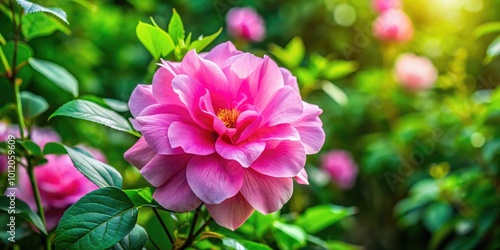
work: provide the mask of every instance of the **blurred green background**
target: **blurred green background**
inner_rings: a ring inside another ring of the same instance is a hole
[[[378,41],[372,35],[372,23],[378,15],[372,8],[370,0],[339,0],[221,0],[159,1],[151,0],[43,1],[45,6],[58,6],[66,11],[70,25],[61,24],[52,36],[35,38],[29,41],[34,57],[62,65],[79,80],[81,95],[89,94],[126,101],[137,84],[151,82],[152,58],[137,38],[135,29],[139,21],[150,23],[150,16],[165,29],[174,7],[181,16],[187,32],[193,32],[193,37],[215,33],[221,27],[225,27],[225,15],[231,7],[250,6],[263,16],[266,23],[267,35],[264,41],[240,48],[260,55],[269,54],[298,77],[304,99],[321,107],[324,111],[322,118],[327,136],[325,146],[320,154],[308,158],[307,169],[310,174],[310,186],[297,185],[292,199],[281,212],[293,217],[318,204],[335,204],[358,209],[356,214],[322,230],[315,234],[325,240],[339,240],[370,249],[500,249],[500,127],[500,58],[487,58],[487,51],[500,32],[477,36],[478,28],[483,24],[500,20],[500,0],[405,0],[403,9],[412,19],[415,31],[413,39],[405,44],[391,44]],[[41,126],[53,126],[67,144],[75,145],[84,142],[103,151],[111,164],[124,173],[124,185],[130,189],[147,185],[138,172],[123,159],[123,154],[135,141],[134,137],[93,123],[74,119],[57,117],[47,121],[50,114],[63,104],[71,100],[72,96],[49,83],[46,78],[26,67],[21,72],[25,80],[22,87],[47,99],[51,108],[33,122]],[[439,71],[439,78],[431,91],[405,92],[394,79],[393,68],[396,57],[405,51],[429,57]],[[325,173],[321,171],[321,154],[332,149],[342,149],[351,152],[360,169],[353,189],[342,190],[325,180]],[[0,106],[14,101],[13,90],[5,78],[0,78]],[[9,40],[12,31],[6,15],[0,15],[0,32]],[[279,53],[295,36],[303,40],[304,55],[300,41],[283,54]],[[209,48],[231,39],[225,29]],[[337,87],[334,93],[324,93],[325,82]],[[287,65],[287,56],[298,59],[298,65]],[[4,115],[15,122],[14,116]],[[301,248],[315,248],[309,245]]]

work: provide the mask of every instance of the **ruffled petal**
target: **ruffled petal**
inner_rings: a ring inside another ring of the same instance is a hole
[[[184,151],[184,152],[196,155],[207,155],[211,154],[215,152],[215,140],[213,134],[213,132],[205,130],[193,125],[180,122],[174,122],[170,124],[168,131],[168,136],[170,143],[173,148],[181,147]]]
[[[188,212],[193,210],[201,204],[201,200],[195,195],[189,186],[186,179],[186,175],[185,171],[180,171],[167,182],[162,185],[155,190],[153,197],[160,205],[169,210],[180,212]]]
[[[180,154],[178,155],[157,155],[150,160],[140,171],[143,177],[152,185],[156,187],[160,186],[171,179],[181,171],[186,169],[187,164],[192,157],[191,155],[185,154]]]
[[[282,141],[278,146],[270,150],[266,149],[256,161],[252,163],[251,168],[265,175],[273,177],[295,177],[305,165],[306,159],[304,148],[300,142],[296,141]]]
[[[215,146],[217,153],[224,158],[230,160],[234,160],[240,163],[245,168],[250,166],[261,154],[264,151],[266,144],[265,142],[243,142],[234,146],[232,143],[227,143],[222,136],[217,139]]]
[[[153,95],[152,90],[152,86],[150,85],[139,84],[134,90],[131,95],[129,101],[129,105],[130,111],[133,117],[137,117],[145,108],[149,106],[157,103],[156,100]]]
[[[153,77],[152,86],[152,92],[157,102],[160,103],[179,105],[181,106],[182,104],[179,99],[178,95],[173,91],[172,85],[172,81],[178,73],[178,69],[179,63],[163,62],[160,67],[156,72]]]
[[[208,156],[195,156],[189,161],[186,174],[189,185],[195,194],[204,202],[210,204],[218,204],[238,193],[243,183],[243,168],[236,162],[232,161],[228,161],[215,154]]]
[[[293,190],[293,183],[292,178],[282,178],[270,177],[259,173],[251,169],[245,169],[245,174],[244,183],[240,191],[241,193],[253,208],[264,214],[272,213],[282,208],[282,207],[291,197]]]
[[[322,122],[318,116],[323,112],[318,106],[314,105],[304,102],[304,110],[302,116],[296,121],[293,124],[299,133],[302,142],[306,151],[306,154],[314,154],[319,152],[325,141],[325,133],[322,127]]]
[[[271,99],[264,109],[262,115],[264,118],[264,123],[270,126],[285,123],[290,123],[295,121],[300,118],[303,112],[303,107],[301,98],[299,94],[294,91],[291,87],[286,86],[276,92]]]
[[[207,209],[212,217],[216,222],[216,223],[233,231],[239,227],[251,216],[254,211],[253,207],[248,203],[242,195],[238,193],[238,194],[233,197],[226,200],[219,204],[206,204]]]
[[[295,175],[295,181],[296,179],[297,183],[304,185],[309,185],[308,176],[307,172],[306,171],[304,167],[299,173],[296,177]]]
[[[147,143],[144,138],[145,137],[141,137],[133,146],[124,153],[124,158],[132,165],[140,169],[144,167],[156,154],[157,153],[153,150],[151,148]]]

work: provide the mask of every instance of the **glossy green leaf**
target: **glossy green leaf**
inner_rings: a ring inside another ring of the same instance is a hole
[[[111,250],[141,250],[146,244],[148,239],[148,235],[145,229],[137,224],[136,224],[130,233],[112,247]]]
[[[287,224],[277,221],[273,223],[274,230],[273,231],[273,235],[279,247],[284,250],[291,249],[295,249],[300,247],[305,246],[307,238],[306,232],[300,227],[296,225],[291,224]]]
[[[495,58],[500,55],[500,36],[498,36],[489,46],[486,53],[487,55],[484,61],[485,65],[486,64],[490,62]]]
[[[172,52],[174,48],[174,43],[170,35],[160,28],[152,25],[141,22],[140,21],[136,28],[136,33],[138,38],[143,45],[150,53],[154,59],[158,59],[162,56],[166,56]]]
[[[22,33],[24,37],[28,40],[34,39],[34,38],[47,36],[52,34],[57,31],[60,31],[67,35],[71,34],[70,29],[54,17],[46,14],[47,13],[34,13],[23,17],[22,22]]]
[[[22,42],[19,42],[18,45],[17,61],[16,66],[18,66],[23,63],[27,61],[32,55],[32,49],[26,44]],[[12,62],[14,47],[14,41],[10,41],[6,43],[7,44],[1,46],[3,52],[5,56],[6,61],[6,63],[7,61],[12,69],[12,65],[10,65]],[[0,63],[0,73],[6,72],[6,70],[3,63]]]
[[[323,71],[323,74],[324,78],[331,81],[342,78],[354,72],[359,68],[359,64],[355,61],[334,60],[334,61],[329,62],[325,67]]]
[[[29,140],[27,141],[22,141],[21,143],[22,147],[29,151],[30,154],[33,155],[37,156],[42,155],[42,151],[38,145],[34,142]]]
[[[222,243],[225,248],[225,249],[238,250],[270,250],[272,249],[268,246],[250,241],[246,240],[231,238],[227,238],[227,237],[222,239]]]
[[[23,115],[26,119],[30,119],[36,117],[46,111],[49,107],[49,106],[47,102],[43,97],[39,96],[27,91],[23,91],[20,93],[21,97],[21,101],[22,105]]]
[[[428,206],[423,215],[423,223],[431,232],[435,232],[441,228],[451,217],[453,213],[453,209],[447,204],[440,202],[435,202]]]
[[[490,23],[485,23],[476,27],[474,31],[474,35],[478,38],[480,37],[488,34],[500,32],[500,22],[488,22]]]
[[[63,10],[59,8],[49,7],[45,7],[41,5],[29,1],[23,0],[17,0],[17,3],[23,8],[26,15],[39,12],[43,12],[50,13],[56,16],[65,22],[68,23],[66,14]]]
[[[45,155],[50,154],[54,154],[58,155],[67,154],[67,152],[65,148],[62,144],[55,142],[50,142],[46,144],[43,149],[43,154]]]
[[[124,131],[133,134],[135,133],[132,128],[128,121],[117,113],[111,110],[105,108],[95,103],[89,101],[83,100],[74,100],[65,104],[58,109],[51,115],[49,119],[56,116],[65,116],[80,119],[86,120],[104,125],[120,131]]]
[[[111,186],[120,187],[122,186],[122,178],[120,174],[117,170],[110,166],[104,163],[99,161],[88,155],[78,150],[74,149],[70,147],[64,146],[75,167],[92,182],[99,187],[107,187]]]
[[[107,187],[90,192],[79,200],[66,211],[60,221],[56,231],[55,245],[57,249],[71,250],[72,249],[106,249],[113,246],[128,235],[136,225],[138,210],[133,203],[123,191],[115,187]]]
[[[151,189],[148,187],[143,188],[130,190],[124,190],[124,191],[129,197],[132,200],[136,207],[144,206],[144,205],[148,206],[152,205],[153,200],[152,193]]]
[[[29,63],[35,71],[39,72],[50,80],[54,83],[59,87],[67,92],[72,94],[74,97],[78,96],[78,83],[74,76],[70,74],[67,70],[60,66],[56,64],[51,62],[33,58],[29,58]]]
[[[184,41],[185,36],[185,32],[182,20],[180,16],[175,9],[173,9],[173,13],[168,25],[168,33],[174,42],[175,44],[179,44],[180,41]]]
[[[211,35],[205,37],[201,37],[197,40],[193,41],[189,46],[188,50],[195,49],[198,53],[202,51],[209,45],[219,36],[222,31],[222,28],[220,28],[217,32]]]
[[[10,206],[11,198],[6,195],[10,195],[11,195],[11,191],[14,198],[16,190],[11,190],[7,189],[5,195],[0,196],[0,210],[4,211],[14,216],[19,217],[31,223],[44,234],[48,234],[43,223],[39,216],[31,210],[29,206],[21,200],[15,198],[15,209],[9,208]]]
[[[125,112],[129,111],[128,104],[128,103],[119,100],[107,98],[102,98],[92,95],[83,95],[78,98],[85,100],[91,101],[102,106],[106,108],[112,109],[118,112]]]
[[[302,227],[306,232],[313,234],[322,230],[334,224],[343,219],[356,213],[356,209],[353,207],[343,207],[335,205],[329,204],[325,204],[309,208],[299,217],[297,218],[296,223],[297,225]]]
[[[342,106],[346,105],[348,102],[348,98],[344,91],[340,88],[334,84],[328,81],[322,81],[322,85],[321,86],[324,92],[333,100],[337,103]]]

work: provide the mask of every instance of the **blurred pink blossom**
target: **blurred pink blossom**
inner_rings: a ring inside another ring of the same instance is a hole
[[[250,41],[258,42],[263,40],[266,31],[264,21],[260,15],[252,8],[245,7],[243,8],[232,8],[227,14],[226,19],[227,25],[227,29],[230,35],[236,38],[240,39],[244,39]]]
[[[352,158],[349,152],[340,150],[332,150],[322,156],[322,168],[327,171],[330,176],[332,180],[339,188],[344,189],[348,189],[352,188],[355,182],[358,172],[358,168],[356,164]]]
[[[373,28],[373,33],[376,38],[383,41],[404,42],[411,40],[413,36],[414,31],[412,22],[410,18],[403,11],[395,9],[391,9],[383,13],[375,20]]]
[[[402,2],[401,4],[401,0],[373,0],[372,3],[373,7],[377,12],[382,13],[388,10],[393,9],[397,9],[401,8]]]
[[[278,210],[290,199],[293,189],[293,179],[302,184],[307,183],[307,175],[304,168],[307,154],[318,153],[324,142],[325,136],[319,116],[322,112],[319,107],[302,101],[296,79],[288,70],[280,68],[268,57],[261,58],[236,50],[232,43],[228,42],[219,45],[207,53],[199,55],[193,50],[188,52],[181,63],[164,61],[153,77],[153,85],[138,85],[132,94],[129,103],[130,110],[138,124],[143,136],[124,155],[125,159],[138,168],[145,179],[157,188],[153,196],[161,205],[170,210],[184,212],[193,210],[203,203],[218,224],[233,230],[239,227],[255,210],[267,214]]]
[[[433,64],[428,58],[424,57],[417,56],[408,52],[407,54],[403,54],[398,57],[395,64],[395,74],[397,79],[402,86],[406,89],[412,91],[416,91],[428,89],[432,87],[436,81],[438,75],[438,71]]]

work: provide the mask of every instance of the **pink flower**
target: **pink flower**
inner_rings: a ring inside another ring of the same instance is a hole
[[[332,180],[339,188],[344,189],[350,189],[354,185],[358,171],[358,167],[352,158],[349,152],[340,150],[333,150],[322,156],[322,168],[328,172]]]
[[[372,1],[373,7],[377,12],[382,13],[388,10],[393,9],[399,9],[401,6],[401,0],[374,0]]]
[[[232,43],[228,42],[217,46],[210,52],[199,55],[193,50],[188,52],[181,63],[163,62],[155,74],[152,85],[138,85],[130,97],[129,106],[143,136],[123,155],[129,162],[139,168],[144,178],[157,188],[153,196],[166,209],[182,212],[190,211],[204,203],[214,219],[218,224],[233,230],[240,226],[255,210],[265,214],[279,210],[291,197],[294,177],[301,184],[307,183],[307,175],[304,169],[307,154],[318,153],[324,142],[325,136],[319,116],[322,111],[319,107],[302,101],[298,89],[296,80],[287,69],[280,68],[268,57],[261,58],[236,50]]]
[[[404,42],[408,41],[412,38],[413,34],[413,25],[411,19],[403,11],[395,9],[391,9],[381,14],[375,21],[373,29],[374,36],[378,39],[384,41]]]
[[[416,91],[428,89],[432,87],[437,79],[438,73],[437,69],[435,68],[433,64],[428,58],[417,56],[410,53],[400,55],[396,61],[395,68],[395,74],[397,79],[404,88],[411,91]]]
[[[97,189],[97,186],[91,182],[73,166],[72,162],[68,155],[45,155],[48,162],[42,165],[35,167],[34,173],[39,189],[46,218],[47,228],[49,230],[54,229],[57,225],[65,210],[90,191]],[[36,202],[32,191],[32,187],[26,169],[19,166],[18,171],[18,188],[17,197],[25,202],[35,211],[37,211]],[[33,141],[42,147],[47,143],[60,141],[59,137],[54,131],[47,129],[34,128],[31,136]]]
[[[233,37],[257,42],[263,40],[265,33],[265,24],[262,18],[254,9],[250,8],[232,8],[227,14],[226,19],[228,32]]]

